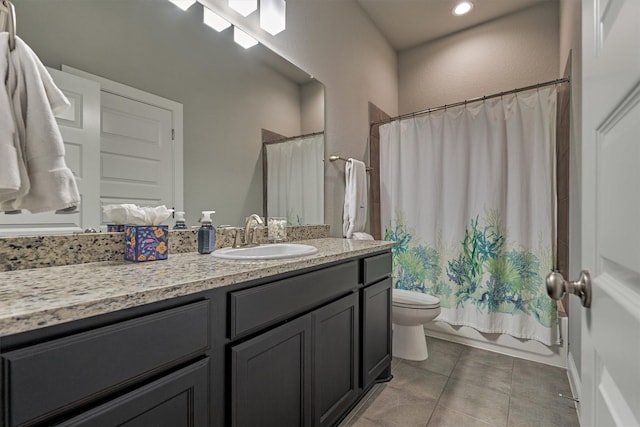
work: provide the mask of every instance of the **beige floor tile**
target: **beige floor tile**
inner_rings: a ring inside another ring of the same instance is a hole
[[[428,427],[495,427],[490,424],[478,419],[442,406],[437,406],[427,426]]]
[[[368,427],[372,426],[407,427],[415,426],[442,427],[452,426],[459,427],[496,427],[513,426],[568,427],[579,426],[576,412],[572,401],[558,397],[558,393],[570,395],[566,370],[428,337],[430,358],[423,362],[414,362],[394,358],[392,362],[393,381],[379,387],[378,392],[360,407],[344,426]]]
[[[488,389],[465,381],[461,381],[450,378],[439,400],[439,405],[465,414],[499,427],[506,426],[509,406],[509,395]]]
[[[402,362],[396,366],[394,373],[394,378],[387,386],[399,389],[411,394],[417,398],[421,398],[437,400],[441,394],[448,379],[446,376],[411,366]]]
[[[512,375],[512,369],[509,369],[508,366],[501,366],[497,367],[491,364],[483,363],[483,359],[475,359],[471,357],[468,357],[459,359],[450,377],[463,381],[467,381],[476,385],[485,387],[492,390],[507,394],[511,393]]]
[[[406,391],[387,386],[375,399],[363,415],[362,418],[382,426],[424,427],[428,421],[435,407],[436,403],[435,399],[420,398]]]
[[[567,396],[571,396],[571,391],[566,370],[561,368],[555,367],[521,359],[515,359],[514,364],[512,388],[512,394],[518,396],[526,397],[527,399],[534,400],[541,404],[566,406],[572,405],[571,401],[558,397],[559,392]]]
[[[569,401],[562,406],[539,404],[541,403],[516,395],[511,396],[508,424],[511,427],[547,427],[551,426],[572,427],[579,427],[579,423],[577,415],[572,403]]]
[[[449,376],[453,370],[460,355],[465,347],[459,344],[433,338],[427,336],[427,341],[429,357],[423,361],[411,361],[403,360],[403,363],[416,367],[447,376]]]
[[[460,356],[459,361],[471,360],[497,369],[512,370],[514,365],[514,358],[506,355],[472,347],[466,347]]]

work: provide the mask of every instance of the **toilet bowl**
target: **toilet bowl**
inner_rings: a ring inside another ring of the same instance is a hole
[[[393,289],[392,306],[393,340],[393,356],[399,358],[418,361],[427,359],[428,354],[423,325],[435,319],[440,313],[440,301],[437,297],[418,292],[411,291],[400,289]]]

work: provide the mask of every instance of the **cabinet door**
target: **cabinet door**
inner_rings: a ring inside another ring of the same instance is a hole
[[[231,362],[232,366],[231,383],[232,392],[231,399],[231,417],[233,426],[259,427],[288,426],[307,426],[311,424],[311,316],[304,316],[231,348]]]
[[[28,425],[52,418],[81,406],[86,406],[115,393],[158,376],[170,369],[184,364],[205,352],[209,346],[208,326],[210,314],[208,301],[201,301],[122,322],[7,352],[0,355],[3,366],[8,407],[7,416],[9,426]]]
[[[365,288],[361,292],[362,328],[362,389],[367,389],[372,383],[384,370],[390,366],[392,350],[391,337],[392,284],[391,279],[388,278],[378,283]]]
[[[358,389],[358,357],[359,337],[358,294],[354,293],[311,313],[314,342],[314,367],[313,371],[314,379],[314,415],[313,420],[315,426],[331,426],[347,410],[357,397]]]
[[[123,396],[58,425],[68,427],[110,427],[114,426],[133,427],[203,427],[208,425],[208,359],[205,359],[164,377]]]

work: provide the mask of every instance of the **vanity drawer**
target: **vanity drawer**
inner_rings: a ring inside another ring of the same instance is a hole
[[[2,354],[2,358],[6,375],[4,385],[8,391],[8,426],[30,425],[32,421],[40,420],[67,410],[183,362],[187,361],[205,351],[209,345],[209,301],[202,301],[135,319]]]
[[[351,261],[346,263],[298,276],[240,291],[230,293],[230,338],[234,339],[239,336],[250,333],[315,307],[324,302],[353,290],[358,286],[358,270],[356,261]]]
[[[364,265],[364,276],[363,280],[365,285],[371,284],[387,277],[391,274],[392,268],[392,256],[390,252],[382,254],[363,259]]]

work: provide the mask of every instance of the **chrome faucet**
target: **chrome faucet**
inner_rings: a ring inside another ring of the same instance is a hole
[[[260,216],[256,214],[251,214],[246,220],[244,228],[244,239],[243,246],[251,246],[258,245],[255,234],[255,229],[258,225],[262,225],[265,223]],[[249,234],[251,236],[249,239]]]

